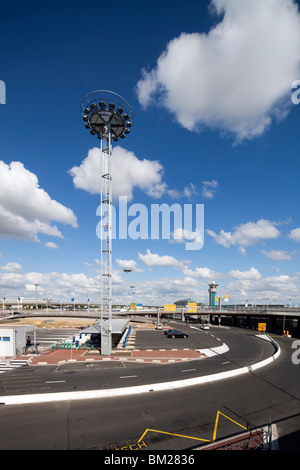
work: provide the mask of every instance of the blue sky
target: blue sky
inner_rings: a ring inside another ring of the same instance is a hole
[[[53,298],[99,299],[99,274],[100,242],[96,235],[98,196],[94,190],[96,171],[94,149],[100,142],[84,128],[80,112],[80,102],[92,90],[112,90],[125,98],[133,109],[134,121],[130,136],[118,143],[113,156],[116,162],[113,177],[115,194],[125,184],[129,204],[142,203],[150,210],[151,204],[204,204],[204,244],[202,250],[186,251],[184,243],[172,243],[168,240],[113,240],[113,303],[126,302],[126,282],[123,267],[132,268],[129,284],[134,286],[132,300],[146,304],[168,303],[181,298],[208,301],[207,286],[213,280],[219,283],[220,296],[228,292],[231,303],[250,301],[261,302],[300,303],[299,282],[300,223],[299,210],[299,126],[300,106],[292,103],[292,82],[300,79],[300,14],[293,0],[244,1],[226,0],[179,3],[170,2],[95,2],[92,9],[80,1],[9,1],[1,5],[0,32],[0,78],[6,85],[6,104],[0,104],[0,145],[0,297],[35,295],[34,283],[39,283],[39,296]]]

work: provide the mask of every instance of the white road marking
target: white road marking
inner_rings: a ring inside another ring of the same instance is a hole
[[[139,376],[135,375],[129,375],[127,376],[120,376],[121,380],[123,378],[134,378]]]

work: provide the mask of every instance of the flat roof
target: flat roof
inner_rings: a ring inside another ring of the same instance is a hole
[[[126,319],[112,319],[111,321],[112,333],[115,334],[122,334],[130,320]],[[81,332],[85,334],[101,334],[101,325],[101,321],[97,323],[95,323],[95,324],[83,329]],[[104,328],[108,328],[108,320],[102,320],[102,325]]]
[[[5,329],[15,329],[15,330],[19,329],[19,330],[23,329],[26,331],[24,332],[36,330],[36,325],[1,325],[0,323],[0,330]]]

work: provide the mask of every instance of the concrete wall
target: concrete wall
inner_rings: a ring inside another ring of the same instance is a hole
[[[10,356],[14,356],[16,355],[15,334],[15,329],[13,328],[0,328],[0,356],[5,357]]]

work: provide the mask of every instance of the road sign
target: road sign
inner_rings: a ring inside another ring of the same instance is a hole
[[[258,331],[264,331],[265,333],[266,329],[266,323],[258,323]]]
[[[192,313],[197,313],[197,303],[188,303],[187,306],[187,312]]]
[[[164,307],[164,311],[171,312],[176,312],[176,305],[174,304],[165,304]]]

